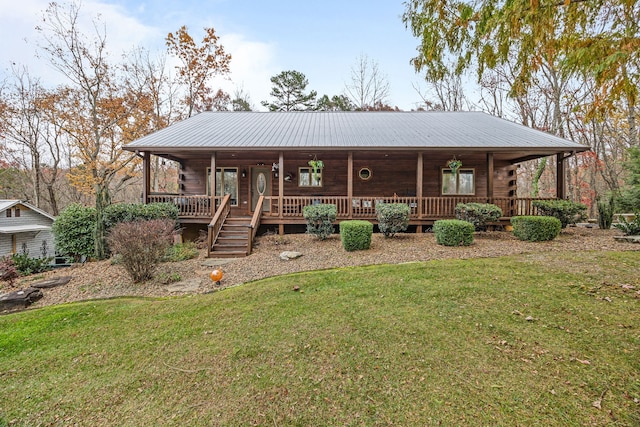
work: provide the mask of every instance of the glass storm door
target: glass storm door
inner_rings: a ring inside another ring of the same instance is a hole
[[[251,205],[251,211],[255,211],[256,205],[260,196],[271,196],[271,168],[257,167],[252,168]],[[262,210],[265,211],[269,211],[269,203],[264,203]]]

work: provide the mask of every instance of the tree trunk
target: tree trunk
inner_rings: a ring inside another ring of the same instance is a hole
[[[96,185],[96,221],[94,237],[95,237],[95,255],[97,259],[104,259],[107,255],[105,230],[103,216],[104,210],[110,203],[110,197],[109,190],[106,186],[100,185]]]

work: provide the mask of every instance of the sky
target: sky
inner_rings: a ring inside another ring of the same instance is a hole
[[[218,78],[211,85],[214,89],[221,88],[231,94],[238,86],[248,93],[255,110],[265,110],[259,102],[270,99],[271,77],[285,70],[296,70],[305,74],[309,82],[307,90],[317,90],[318,96],[342,94],[359,57],[364,55],[378,64],[379,71],[386,76],[390,86],[389,104],[404,110],[415,109],[421,99],[413,86],[421,84],[422,78],[415,73],[410,61],[415,55],[418,42],[402,24],[403,0],[213,0],[99,0],[82,0],[81,12],[88,22],[99,13],[106,26],[108,48],[115,62],[120,54],[140,45],[153,52],[165,52],[165,36],[186,24],[191,36],[199,43],[206,27],[213,27],[227,53],[232,54],[231,73],[228,79]],[[36,54],[40,36],[36,29],[50,0],[0,0],[0,73],[7,73],[12,64],[25,67],[45,85],[62,83],[62,77]]]

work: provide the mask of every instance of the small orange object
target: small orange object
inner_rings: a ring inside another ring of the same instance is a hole
[[[211,270],[210,277],[213,282],[219,282],[223,277],[223,272],[220,270],[216,269],[212,271]]]

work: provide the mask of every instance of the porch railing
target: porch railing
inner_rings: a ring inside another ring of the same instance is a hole
[[[248,230],[248,253],[250,254],[252,251],[253,242],[255,238],[257,232],[260,225],[262,210],[263,210],[264,196],[260,196],[256,204],[254,213],[250,224]]]
[[[350,198],[345,196],[285,196],[281,198],[277,196],[264,196],[263,203],[268,207],[261,213],[264,217],[288,219],[302,218],[302,211],[305,206],[322,203],[336,205],[338,219],[371,219],[376,217],[375,206],[380,203],[404,203],[410,206],[410,220],[432,220],[446,218],[453,218],[455,214],[455,206],[459,203],[493,203],[502,209],[504,217],[539,214],[532,203],[537,200],[555,200],[551,198],[479,197],[452,196],[442,197],[400,197],[358,196]],[[220,206],[223,198],[219,196],[212,197],[204,195],[187,196],[183,195],[162,193],[154,193],[149,196],[148,202],[162,202],[175,204],[179,210],[180,218],[199,217],[211,217],[211,202],[215,203],[216,209]]]
[[[225,195],[210,223],[208,226],[207,257],[209,257],[214,243],[217,239],[224,222],[228,216],[230,212],[230,206],[229,202],[230,198],[230,195]]]
[[[380,203],[403,203],[410,206],[410,220],[451,218],[455,217],[455,208],[458,203],[493,203],[502,209],[504,217],[527,215],[536,215],[537,211],[532,202],[538,200],[554,200],[550,198],[529,198],[495,197],[385,197],[374,196],[349,198],[344,196],[319,196],[315,197],[301,196],[267,196],[264,201],[270,206],[265,215],[282,218],[301,218],[304,206],[316,204],[333,204],[337,206],[337,219],[362,218],[376,218],[375,206]]]
[[[216,204],[216,209],[219,205],[222,197],[218,196],[212,197],[205,195],[183,195],[167,193],[151,193],[148,197],[148,203],[168,203],[173,204],[179,208],[179,217],[211,217],[211,203],[213,199]]]

